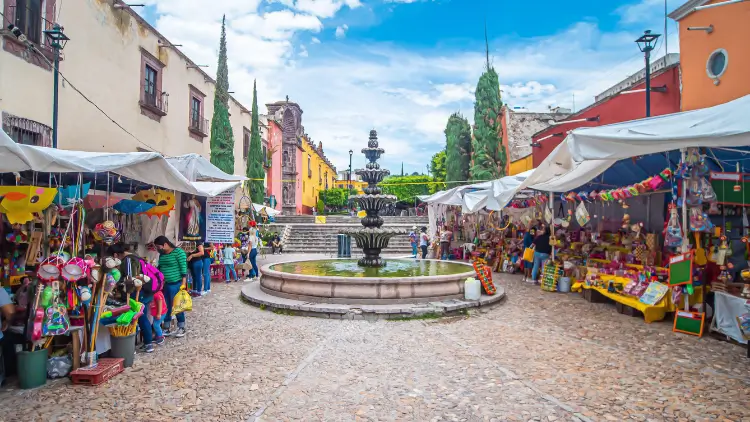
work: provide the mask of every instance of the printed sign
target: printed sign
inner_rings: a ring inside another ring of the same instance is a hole
[[[206,241],[212,243],[230,244],[234,242],[235,226],[235,220],[234,207],[235,203],[234,196],[234,190],[217,195],[217,196],[206,199]]]

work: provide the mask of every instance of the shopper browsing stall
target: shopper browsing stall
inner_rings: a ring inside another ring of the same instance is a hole
[[[209,279],[205,279],[204,272],[204,257],[208,256],[203,244],[198,243],[196,248],[192,253],[187,256],[188,264],[189,269],[190,269],[193,281],[193,289],[190,293],[194,296],[202,296],[204,293],[204,283],[206,289],[210,288],[210,269],[209,272]]]
[[[257,264],[257,257],[260,240],[257,234],[257,230],[251,228],[249,236],[249,244],[250,249],[249,256],[250,263],[252,267],[251,274],[250,273],[251,279],[259,279],[260,273]]]
[[[172,332],[169,326],[172,318],[172,309],[174,298],[181,289],[186,287],[187,267],[187,257],[185,252],[174,245],[164,236],[159,236],[153,241],[159,251],[160,255],[158,267],[163,274],[165,283],[164,288],[164,294],[167,306],[167,314],[164,321],[167,326],[167,330],[163,331],[165,336],[169,336],[173,335],[178,338],[184,337],[186,333],[185,326],[185,315],[183,311],[176,315],[177,321],[177,328],[176,332]]]
[[[224,265],[225,269],[225,282],[228,283],[231,281],[237,281],[237,275],[235,265],[236,252],[234,248],[231,244],[227,244],[223,250],[222,255],[222,261]]]
[[[525,234],[523,240],[523,247],[525,252],[527,248],[531,248],[536,234],[536,227],[531,227]],[[531,277],[532,268],[534,264],[532,259],[532,261],[523,261],[524,269],[524,281],[528,281]]]
[[[550,242],[550,236],[551,234],[549,226],[545,226],[541,235],[535,238],[532,244],[534,245],[534,255],[533,268],[531,276],[533,281],[538,283],[538,275],[540,274],[540,270],[543,264],[550,256],[552,249]]]

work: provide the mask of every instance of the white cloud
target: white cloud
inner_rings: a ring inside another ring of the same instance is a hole
[[[346,31],[348,30],[348,26],[347,24],[343,24],[343,25],[338,26],[335,31],[335,35],[337,39],[342,39],[346,37]]]
[[[311,43],[314,44],[319,44],[322,42],[316,37],[312,37],[311,39]]]
[[[358,0],[275,0],[295,10],[307,13],[323,18],[331,18],[342,8],[346,6],[352,9],[359,7],[363,4]]]
[[[261,38],[270,39],[290,39],[296,31],[309,31],[315,33],[319,32],[324,27],[319,18],[315,16],[295,13],[289,10],[281,10],[267,13],[263,15],[251,14],[246,15],[231,21],[231,25],[234,30]]]

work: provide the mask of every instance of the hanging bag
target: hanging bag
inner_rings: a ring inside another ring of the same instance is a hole
[[[523,260],[529,262],[533,262],[535,249],[535,245],[532,244],[532,245],[524,250],[523,256]]]
[[[190,296],[183,286],[179,291],[178,291],[173,300],[172,313],[172,317],[182,312],[192,311],[192,300]]]

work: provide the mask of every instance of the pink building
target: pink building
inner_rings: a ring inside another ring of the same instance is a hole
[[[266,128],[266,139],[263,140],[264,156],[268,157],[270,155],[270,161],[267,160],[264,164],[266,175],[266,197],[270,199],[272,195],[275,199],[275,209],[280,211],[282,208],[282,194],[281,159],[282,153],[281,149],[282,139],[282,132],[280,124],[269,118]]]

